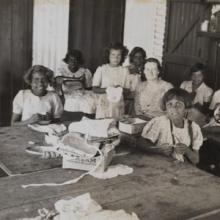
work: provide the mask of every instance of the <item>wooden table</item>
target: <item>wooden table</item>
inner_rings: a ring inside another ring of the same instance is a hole
[[[84,172],[73,170],[64,170],[60,167],[56,168],[50,168],[55,166],[59,166],[59,161],[53,162],[41,159],[28,155],[24,150],[30,140],[37,142],[42,141],[42,136],[25,128],[0,128],[0,161],[10,167],[14,173],[26,173],[21,175],[14,175],[0,178],[0,220],[15,219],[26,217],[33,217],[37,215],[37,209],[45,207],[49,209],[53,208],[54,203],[59,199],[71,196],[77,196],[90,191],[92,197],[105,208],[114,210],[123,209],[129,213],[134,212],[143,220],[174,219],[186,219],[204,213],[211,211],[211,217],[201,219],[219,219],[220,197],[220,179],[191,166],[190,164],[176,164],[168,158],[152,155],[146,155],[140,152],[132,152],[125,156],[119,156],[115,157],[112,163],[116,164],[120,163],[130,166],[134,168],[134,172],[129,175],[116,177],[109,180],[100,180],[91,176],[87,176],[77,183],[71,185],[51,187],[34,187],[24,189],[20,186],[24,184],[53,182],[60,183],[78,176]]]

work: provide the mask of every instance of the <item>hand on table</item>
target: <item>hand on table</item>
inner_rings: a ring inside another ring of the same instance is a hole
[[[173,146],[167,143],[161,145],[158,147],[160,147],[162,152],[166,155],[168,156],[172,154],[173,150]]]
[[[185,154],[188,147],[184,144],[183,143],[179,143],[175,145],[174,150],[175,153],[183,155]]]

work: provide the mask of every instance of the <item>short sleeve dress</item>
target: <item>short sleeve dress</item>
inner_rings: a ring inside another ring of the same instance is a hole
[[[129,72],[127,68],[122,66],[112,67],[108,64],[105,64],[99,67],[98,67],[94,75],[93,80],[93,87],[107,88],[110,87],[118,87],[126,88],[128,87],[127,83]],[[124,102],[123,97],[121,98],[119,102],[116,103],[110,102],[107,98],[106,92],[105,94],[98,94],[97,97],[97,101],[96,118],[112,118],[119,119],[124,113]]]
[[[173,88],[172,84],[169,83],[163,80],[159,79],[158,81],[153,83],[148,81],[140,82],[136,90],[135,95],[135,106],[134,104],[136,116],[137,115],[142,115],[147,117],[150,118],[163,115],[164,113],[161,108],[161,103],[163,96],[169,89]]]
[[[56,93],[52,91],[48,91],[45,95],[40,97],[33,94],[31,90],[20,90],[13,100],[13,113],[18,114],[22,116],[21,120],[23,121],[28,119],[35,114],[39,113],[44,115],[48,113],[52,114],[53,118],[60,118],[63,112],[63,106],[59,97]]]

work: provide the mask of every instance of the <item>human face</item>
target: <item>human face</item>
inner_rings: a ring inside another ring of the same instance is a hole
[[[109,59],[109,64],[113,67],[119,66],[119,65],[121,61],[122,55],[121,50],[110,49],[112,50],[110,50]]]
[[[78,70],[79,66],[79,64],[77,58],[69,56],[68,59],[68,69],[69,67],[70,71],[75,72]]]
[[[175,98],[174,98],[170,100],[166,103],[166,109],[168,118],[173,122],[176,121],[182,120],[184,117],[186,112],[185,105],[183,102]]]
[[[143,53],[138,52],[134,54],[133,60],[133,64],[138,67],[143,65],[144,63],[144,58],[142,54]]]
[[[196,71],[198,72],[193,72],[191,78],[194,85],[199,86],[201,85],[204,79],[203,73],[200,71]]]
[[[33,93],[37,96],[42,96],[46,94],[46,90],[48,86],[48,79],[46,75],[40,72],[36,72],[32,74],[31,89]]]
[[[150,81],[158,79],[159,74],[159,70],[157,64],[153,62],[147,62],[145,65],[144,73],[146,78]]]

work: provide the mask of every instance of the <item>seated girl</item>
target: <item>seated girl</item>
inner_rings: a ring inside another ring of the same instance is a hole
[[[180,88],[181,88],[187,91],[191,94],[193,101],[194,105],[196,103],[198,103],[203,106],[203,108],[207,110],[210,103],[213,92],[213,90],[205,84],[204,80],[205,76],[205,66],[201,63],[196,63],[190,70],[190,76],[191,80],[189,81],[185,81],[181,84]]]
[[[77,50],[72,50],[68,52],[62,62],[61,65],[57,70],[55,74],[55,75],[57,78],[56,82],[59,84],[62,83],[65,78],[82,79],[84,80],[84,88],[88,89],[92,87],[92,75],[89,69],[81,67],[84,61],[83,62],[83,57],[81,51]],[[58,76],[62,76],[63,77],[58,77]]]
[[[134,48],[133,48],[129,55],[129,61],[130,65],[128,66],[129,72],[128,80],[127,82],[129,85],[131,92],[126,98],[125,103],[125,114],[133,115],[134,113],[134,92],[137,88],[138,84],[139,84],[140,80],[144,78],[144,68],[146,57],[146,53],[144,49],[140,47],[136,47]]]
[[[150,152],[164,154],[172,157],[180,161],[184,161],[184,157],[187,157],[193,164],[197,164],[199,160],[199,156],[198,152],[203,142],[203,138],[200,127],[194,122],[187,120],[185,116],[187,109],[191,106],[190,96],[187,91],[177,88],[173,88],[166,92],[163,98],[162,107],[166,112],[166,115],[161,116],[153,119],[145,126],[143,130],[142,135],[137,141],[137,145],[143,149]]]
[[[128,53],[127,48],[120,43],[115,43],[110,45],[110,47],[106,49],[105,54],[105,64],[97,68],[93,78],[93,90],[97,95],[97,101],[96,118],[112,118],[119,119],[124,113],[124,99],[123,95],[128,92],[127,84],[126,84],[129,72],[127,68],[122,67],[122,62],[123,63]]]
[[[20,90],[14,99],[13,104],[13,111],[11,121],[11,125],[23,125],[44,122],[50,122],[59,120],[61,116],[63,111],[63,107],[61,101],[59,97],[56,93],[51,91],[47,91],[48,84],[52,84],[53,75],[53,71],[43,66],[39,65],[35,65],[28,70],[24,77],[25,82],[30,86],[30,89],[24,90]]]
[[[160,78],[161,70],[161,66],[158,60],[154,58],[148,58],[146,61],[144,71],[144,77],[142,77],[142,80],[138,86],[135,92],[135,114],[144,119],[145,118],[149,119],[158,116],[163,115],[164,113],[161,109],[161,103],[163,95],[171,88],[174,87],[169,83],[165,81]]]
[[[92,73],[87,69],[80,66],[83,64],[83,57],[81,51],[77,50],[72,50],[67,53],[65,58],[62,60],[64,61],[58,69],[56,73],[56,88],[58,92],[62,96],[64,104],[64,109],[63,120],[70,120],[74,121],[76,120],[80,120],[83,115],[90,117],[92,117],[95,112],[95,98],[92,91],[88,91],[92,86]]]

